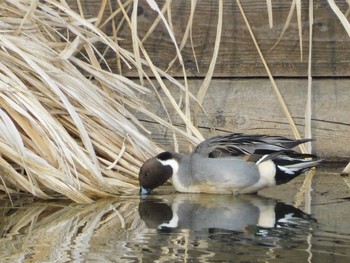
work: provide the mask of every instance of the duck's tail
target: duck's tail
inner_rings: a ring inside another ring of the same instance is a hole
[[[301,174],[305,172],[318,165],[322,160],[317,159],[315,155],[307,154],[303,154],[299,153],[289,150],[290,151],[285,151],[268,155],[261,161],[265,161],[270,160],[274,163],[276,168],[275,181],[277,185],[281,184],[286,183]]]

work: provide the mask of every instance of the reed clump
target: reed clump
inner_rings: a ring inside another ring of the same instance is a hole
[[[140,94],[150,93],[149,89],[119,74],[112,73],[97,45],[103,45],[106,50],[113,50],[121,61],[138,69],[143,74],[141,64],[151,65],[147,62],[118,46],[115,36],[107,36],[98,27],[96,22],[101,18],[86,19],[61,1],[28,1],[11,0],[0,3],[1,16],[0,27],[0,154],[0,189],[10,195],[17,192],[26,192],[45,199],[63,195],[77,202],[84,203],[91,202],[94,198],[126,193],[138,189],[137,177],[139,167],[144,159],[157,153],[161,150],[143,134],[149,133],[133,114],[137,111],[179,133],[195,142],[195,137],[172,126],[170,122],[161,119],[147,109],[143,101],[139,99]],[[159,72],[158,76],[163,76],[166,72]],[[152,65],[152,70],[158,72],[157,68]],[[147,80],[147,74],[142,76]],[[101,68],[103,63],[106,69]]]
[[[194,144],[198,143],[204,138],[195,125],[194,115],[203,110],[201,106],[213,77],[220,45],[223,22],[223,0],[218,1],[218,17],[215,44],[209,67],[195,97],[189,90],[186,72],[181,52],[187,42],[191,42],[194,60],[198,66],[192,40],[193,21],[197,1],[190,1],[190,14],[179,46],[172,28],[171,1],[165,1],[163,6],[159,8],[155,0],[147,0],[148,7],[156,13],[156,18],[141,40],[138,35],[137,24],[138,0],[117,1],[112,9],[112,1],[101,1],[100,10],[95,18],[84,17],[81,1],[35,0],[7,0],[0,2],[0,190],[10,195],[19,192],[26,192],[43,199],[52,198],[60,194],[80,203],[89,203],[95,198],[136,191],[138,187],[137,178],[139,167],[145,159],[158,153],[161,149],[146,136],[149,132],[135,114],[140,114],[153,123],[162,125],[173,135],[174,149],[179,150],[177,135]],[[143,44],[159,24],[165,28],[174,47],[174,58],[169,64],[169,69],[176,61],[180,65],[183,79],[181,83],[154,64]],[[235,0],[271,82],[272,87],[296,138],[301,137],[276,84],[253,32],[240,0]],[[307,103],[305,113],[305,137],[311,138],[312,80],[312,49],[313,1],[310,1],[308,17],[310,31],[309,35]],[[302,42],[301,0],[293,0],[282,32],[276,46],[288,27],[294,12],[297,16],[301,59],[303,52]],[[139,98],[145,94],[157,97],[167,119],[163,119],[149,109],[147,102]],[[132,46],[128,50],[121,47],[118,43],[123,40],[118,37],[118,30],[123,26],[129,27]],[[332,0],[328,0],[329,5],[350,36],[350,24],[346,18],[350,9],[344,15]],[[138,79],[134,80],[122,75],[122,66],[137,69]],[[105,57],[107,52],[112,52],[116,59],[117,70],[112,71]],[[270,27],[273,27],[272,4],[269,0],[267,6]],[[172,95],[164,80],[180,89]],[[178,122],[174,125],[168,113],[170,107]],[[110,24],[112,35],[107,35],[102,29]],[[310,187],[312,176],[308,176],[305,182]],[[309,144],[302,152],[312,152]],[[178,96],[180,92],[180,101],[173,98]],[[74,1],[76,9],[71,8]]]

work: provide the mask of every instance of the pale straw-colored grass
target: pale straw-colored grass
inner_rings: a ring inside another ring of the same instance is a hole
[[[347,17],[350,13],[350,1],[348,0],[347,1],[347,2],[349,6],[345,14],[343,14],[335,2],[336,1],[331,0],[327,0],[330,6],[335,14],[339,19],[343,26],[350,38],[350,24],[347,18]],[[345,174],[350,174],[350,161],[349,163],[344,169],[342,173]]]
[[[124,17],[131,29],[134,46],[132,54],[118,45],[117,29],[114,29],[112,37],[106,35],[98,26],[103,23],[102,16],[111,2],[104,0],[97,18],[85,19],[81,7],[79,15],[63,2],[51,0],[41,2],[9,0],[0,4],[1,15],[0,28],[0,89],[0,156],[0,188],[9,194],[19,191],[28,192],[40,198],[52,198],[58,193],[78,202],[91,202],[93,198],[125,193],[138,189],[137,177],[139,168],[145,159],[159,152],[159,148],[143,134],[149,133],[131,112],[137,111],[170,129],[176,134],[183,136],[192,143],[198,143],[203,137],[193,125],[188,112],[184,114],[162,80],[168,79],[183,90],[187,97],[186,104],[195,97],[188,92],[188,87],[184,86],[163,71],[155,67],[144,49],[138,36],[134,14],[129,21],[126,12]],[[149,93],[150,90],[123,76],[103,69],[102,65],[109,67],[97,44],[104,44],[106,48],[114,51],[121,63],[137,68],[141,82],[148,81],[155,90],[155,85],[142,69],[149,66],[172,103],[164,108],[173,106],[186,125],[187,132],[171,125],[171,120],[165,121],[148,110],[143,101],[139,100],[139,94]],[[123,13],[131,4],[136,2],[129,1],[124,5],[120,4],[119,13]],[[109,19],[115,19],[112,14]]]
[[[296,139],[300,139],[301,137],[299,131],[298,131],[294,121],[288,109],[284,99],[276,83],[268,65],[262,53],[251,27],[247,17],[245,14],[243,7],[240,1],[236,0],[238,6],[245,22],[253,42],[257,50],[261,60],[264,66],[268,76],[271,82],[272,87],[276,95],[277,99],[281,106],[284,112],[289,123],[291,129]],[[299,146],[302,152],[306,152],[305,146],[303,144]]]
[[[179,149],[177,136],[182,136],[193,145],[204,139],[197,127],[189,104],[195,105],[194,116],[198,112],[205,97],[212,79],[220,45],[223,19],[223,1],[218,1],[218,18],[215,45],[209,68],[196,97],[189,92],[186,70],[181,53],[189,39],[196,62],[192,39],[192,30],[197,0],[190,0],[191,10],[183,36],[176,36],[181,40],[179,45],[173,31],[171,5],[169,0],[160,8],[155,0],[147,0],[149,8],[158,14],[143,38],[138,35],[137,20],[138,0],[118,1],[115,8],[109,0],[102,1],[97,17],[86,19],[80,0],[76,1],[79,10],[74,10],[64,1],[53,0],[39,1],[8,0],[0,3],[0,90],[0,189],[8,194],[23,191],[45,199],[54,197],[58,193],[78,202],[91,202],[93,198],[136,191],[138,170],[143,161],[162,150],[144,135],[150,133],[133,114],[137,111],[172,132],[175,150]],[[174,58],[169,64],[168,70],[176,61],[180,64],[183,77],[182,83],[169,75],[167,71],[156,67],[143,44],[154,31],[158,23],[165,27],[175,48]],[[260,49],[240,1],[236,0],[240,11],[271,82],[272,87],[296,138],[301,137]],[[309,41],[307,103],[305,115],[305,137],[311,137],[312,56],[312,30],[310,30]],[[275,47],[285,33],[296,9],[299,35],[301,61],[303,57],[301,15],[301,0],[293,0],[284,27]],[[166,121],[149,110],[146,102],[139,99],[139,95],[153,93],[159,100],[167,117]],[[129,51],[121,47],[118,33],[122,26],[129,27],[132,46]],[[342,13],[332,0],[327,1],[349,34],[350,28],[346,15]],[[122,66],[136,68],[139,80],[135,81],[122,76]],[[112,73],[105,56],[109,50],[114,52],[118,74]],[[182,98],[178,101],[168,88],[165,81],[179,88]],[[268,24],[273,27],[273,2],[267,0]],[[186,128],[182,129],[174,125],[169,113],[170,108]],[[106,35],[102,29],[111,23],[111,35]],[[312,25],[312,0],[309,9],[310,29]],[[311,145],[300,147],[303,152],[311,151]],[[166,102],[159,93],[158,86],[165,95]],[[305,184],[311,181],[309,176]]]
[[[268,65],[261,51],[242,6],[239,0],[236,0],[237,3],[245,22],[253,41],[268,75],[278,100],[278,101],[282,108],[290,125],[292,131],[296,139],[300,139],[301,136],[289,111],[282,95],[272,75]],[[312,66],[312,36],[313,14],[313,1],[309,1],[309,6],[309,45],[308,76],[307,101],[305,115],[305,138],[312,138],[311,129],[311,113],[312,83],[311,64]],[[310,170],[307,174],[302,186],[296,196],[295,206],[299,206],[302,202],[304,200],[307,211],[310,211],[311,201],[311,186],[314,170]],[[291,10],[297,9],[297,17],[298,23],[300,44],[301,60],[302,60],[301,15],[301,7],[300,0],[292,1]],[[306,145],[303,144],[299,146],[301,151],[304,153],[311,153],[311,142]],[[288,16],[286,24],[281,35],[282,35],[288,26],[293,11],[291,11]],[[273,47],[280,41],[280,37],[277,42]],[[268,7],[270,11],[269,3],[267,3]],[[270,27],[272,24],[270,18]]]

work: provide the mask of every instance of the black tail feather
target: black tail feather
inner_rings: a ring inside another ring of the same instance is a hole
[[[322,160],[318,159],[315,155],[298,153],[291,150],[279,154],[274,157],[269,159],[272,159],[276,166],[276,172],[275,179],[277,185],[285,183],[291,180],[301,174],[317,166]]]

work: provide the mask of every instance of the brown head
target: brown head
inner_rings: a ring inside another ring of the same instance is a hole
[[[140,170],[139,174],[140,194],[148,194],[154,189],[165,183],[173,174],[173,170],[171,166],[166,164],[165,161],[173,159],[171,152],[164,152],[157,155],[157,156],[147,160],[142,166]]]

